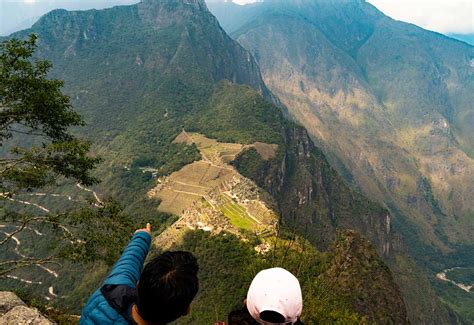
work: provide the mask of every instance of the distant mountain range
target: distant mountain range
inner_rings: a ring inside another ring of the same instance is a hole
[[[2,9],[0,13],[0,35],[6,36],[17,31],[29,28],[44,14],[55,9],[77,10],[100,9],[120,5],[125,5],[139,2],[139,0],[89,0],[75,1],[53,0],[45,3],[41,1],[33,3],[26,3],[19,1],[6,4],[0,4]],[[447,36],[466,42],[474,46],[474,34],[449,34],[448,32]],[[231,3],[231,0],[208,0],[205,2],[211,4],[216,3]]]
[[[470,253],[474,243],[472,235],[474,228],[474,119],[474,47],[413,25],[393,20],[365,1],[345,0],[332,1],[314,0],[269,0],[259,4],[240,6],[230,3],[217,3],[208,5],[229,34],[253,54],[259,64],[265,83],[287,108],[292,117],[306,127],[313,139],[323,150],[344,177],[364,193],[389,208],[395,217],[395,226],[403,235],[413,256],[432,272],[459,264],[474,265],[474,254]],[[462,298],[456,308],[467,311],[467,306]],[[444,299],[450,300],[451,295],[444,291]],[[433,281],[437,287],[440,281]]]

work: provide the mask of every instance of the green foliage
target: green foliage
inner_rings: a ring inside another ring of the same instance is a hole
[[[69,98],[61,93],[62,81],[47,79],[47,75],[52,66],[48,61],[38,60],[32,64],[30,60],[36,48],[38,36],[32,33],[27,40],[12,39],[3,42],[0,46],[0,101],[2,108],[0,115],[0,126],[2,143],[5,138],[11,137],[13,133],[17,131],[14,127],[16,123],[26,127],[32,132],[40,132],[54,141],[71,140],[71,135],[67,132],[70,126],[82,125],[82,118],[70,108]]]
[[[283,116],[280,110],[266,100],[253,89],[247,86],[238,86],[226,81],[222,81],[215,88],[206,110],[186,117],[186,129],[204,134],[210,138],[214,138],[221,142],[232,142],[246,144],[251,144],[255,142],[262,142],[270,144],[283,144],[284,142],[282,133],[284,122]]]
[[[86,207],[73,212],[67,216],[68,222],[72,229],[77,229],[80,235],[74,242],[66,246],[64,251],[61,257],[77,261],[91,262],[99,260],[104,262],[110,266],[117,260],[120,255],[121,250],[127,243],[133,231],[136,227],[128,215],[123,214],[121,206],[117,202],[109,201],[104,203],[101,207],[95,208]]]
[[[458,283],[468,284],[466,285],[474,284],[474,267],[469,267],[471,268],[456,268],[449,272],[448,274],[448,278]]]
[[[197,256],[200,269],[199,275],[200,283],[200,290],[197,297],[193,303],[192,312],[189,317],[182,320],[182,323],[210,324],[218,320],[222,321],[226,319],[229,312],[242,301],[246,293],[247,287],[251,280],[253,272],[252,267],[255,265],[256,257],[251,247],[242,244],[239,239],[231,235],[211,237],[201,231],[188,233],[183,241],[183,245],[177,248],[193,252]]]
[[[140,226],[124,213],[119,204],[113,201],[106,201],[100,206],[91,205],[72,211],[56,214],[50,214],[42,216],[32,215],[24,213],[18,214],[7,210],[0,215],[0,220],[16,230],[11,233],[17,236],[26,230],[39,229],[49,239],[45,241],[38,239],[36,245],[30,246],[31,237],[23,243],[21,250],[29,255],[21,258],[9,257],[6,244],[14,239],[6,236],[1,242],[2,247],[5,247],[5,254],[1,255],[0,274],[6,274],[17,269],[31,266],[33,264],[53,264],[65,260],[79,262],[89,262],[102,261],[109,265],[113,264],[119,256],[121,249],[125,246],[134,230]]]
[[[242,175],[251,179],[258,180],[261,174],[265,173],[268,169],[269,162],[262,159],[262,158],[255,148],[251,148],[244,151],[240,154],[238,156],[231,164],[236,167]]]
[[[0,278],[0,287],[4,290],[23,290],[31,296],[40,299],[44,296],[49,285],[54,286],[54,290],[61,298],[51,302],[42,301],[43,304],[51,306],[67,314],[80,314],[81,309],[87,299],[96,288],[100,286],[105,276],[120,255],[136,229],[141,228],[147,222],[151,222],[155,235],[158,235],[177,219],[164,214],[153,213],[155,205],[141,207],[150,210],[150,213],[140,218],[131,218],[116,201],[104,200],[103,205],[98,207],[93,203],[86,207],[82,207],[62,214],[43,216],[41,222],[28,222],[28,228],[15,235],[21,242],[21,246],[17,246],[13,240],[8,241],[0,252],[0,259],[2,263],[10,261],[18,261],[17,251],[24,255],[35,257],[31,262],[44,261],[44,265],[58,272],[60,276],[56,278],[44,270],[31,268],[31,263],[15,264],[14,275],[24,278],[42,282],[45,286],[24,284],[15,280]],[[15,229],[11,221],[19,219],[5,217],[1,219],[3,224],[8,224],[4,230]],[[6,271],[11,264],[1,264],[0,273]],[[31,229],[39,230],[43,235],[36,235]]]
[[[461,289],[457,287],[453,284],[441,281],[433,281],[433,286],[443,302],[447,305],[459,315],[465,324],[472,324],[474,321],[474,311],[472,307],[474,303],[474,293],[472,292],[468,293]]]
[[[3,147],[0,163],[1,171],[0,198],[4,203],[6,198],[15,198],[16,194],[62,183],[67,179],[87,185],[95,184],[98,180],[90,174],[100,159],[88,156],[91,143],[80,140],[70,133],[70,128],[84,125],[82,118],[71,107],[69,97],[61,93],[63,82],[56,79],[47,79],[51,64],[47,61],[40,60],[32,61],[32,56],[36,48],[37,36],[33,34],[25,41],[14,39],[3,42],[0,47],[0,143]],[[35,214],[28,211],[13,212],[5,203],[0,212],[0,219],[11,228],[10,235],[2,239],[1,244],[2,248],[0,274],[16,272],[35,264],[43,265],[62,263],[71,263],[64,260],[91,263],[99,260],[109,265],[115,262],[134,229],[138,226],[122,209],[115,201],[108,200],[97,206],[97,203],[69,211],[63,210],[59,213]],[[33,229],[40,230],[49,239],[25,237],[25,232]],[[22,245],[11,251],[12,236],[20,236]],[[157,219],[152,219],[158,228],[162,227],[169,216],[161,216]],[[22,142],[22,147],[15,146],[17,142]],[[22,250],[22,255],[18,257],[18,249]],[[141,224],[144,219],[137,219]],[[55,286],[60,286],[60,280]]]
[[[33,34],[26,40],[10,39],[0,44],[0,146],[5,146],[12,137],[19,134],[33,138],[38,145],[34,145],[29,148],[21,147],[14,147],[8,155],[3,156],[0,160],[0,190],[3,195],[12,195],[23,190],[31,190],[53,183],[60,177],[70,178],[87,185],[94,184],[97,180],[89,174],[100,159],[87,156],[91,143],[78,140],[69,132],[70,127],[84,125],[80,115],[71,109],[69,98],[61,93],[62,81],[47,78],[48,73],[52,66],[48,61],[40,60],[31,63],[31,58],[36,48],[37,36]]]
[[[443,302],[456,312],[466,324],[470,324],[474,322],[474,311],[472,307],[474,304],[474,291],[467,292],[456,286],[454,284],[439,280],[434,278],[432,282],[436,291],[440,296]],[[447,272],[446,271],[447,278],[459,284],[474,285],[474,267],[472,267],[472,246],[460,248],[455,254],[444,256],[451,264],[459,267]]]
[[[271,253],[267,255],[258,255],[250,244],[243,242],[231,234],[212,236],[202,231],[187,232],[182,244],[174,248],[190,251],[197,256],[200,267],[199,275],[200,283],[200,290],[192,306],[191,315],[177,321],[183,324],[193,323],[200,324],[210,324],[216,321],[225,321],[230,312],[241,307],[252,279],[260,270],[273,267],[283,267],[297,276],[300,281],[304,295],[303,322],[310,324],[327,324],[328,322],[340,324],[366,324],[365,319],[356,313],[347,302],[331,294],[331,289],[323,287],[316,278],[325,271],[331,259],[330,255],[318,253],[311,245],[295,241],[294,235],[286,234],[293,240],[283,241],[277,240]]]

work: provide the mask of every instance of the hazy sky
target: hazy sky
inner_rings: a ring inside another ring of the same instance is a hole
[[[452,33],[458,33],[463,34],[474,33],[474,0],[367,0],[389,16],[399,20],[413,23],[427,29],[447,34]],[[118,4],[125,4],[137,2],[140,0],[0,0],[0,34],[5,34],[18,27],[30,24],[29,19],[38,17],[46,12],[59,7],[72,10],[76,9],[101,8]],[[234,0],[234,2],[242,4],[254,2],[256,0]]]
[[[367,0],[389,16],[395,19],[410,22],[420,26],[424,28],[442,33],[458,33],[463,34],[474,33],[474,0]]]

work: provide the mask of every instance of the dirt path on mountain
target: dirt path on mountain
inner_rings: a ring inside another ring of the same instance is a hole
[[[47,214],[51,213],[50,209],[42,205],[35,203],[10,197],[3,193],[0,193],[1,199],[5,199],[15,203],[34,207]],[[15,254],[22,258],[29,258],[21,252],[21,242],[17,235],[7,231],[0,230],[0,232],[11,239],[16,244],[13,250]],[[16,196],[44,197],[48,196],[55,197],[63,197],[70,201],[79,202],[81,201],[73,199],[70,195],[66,195],[54,193],[49,194],[39,192],[41,193],[30,193],[20,194]],[[4,276],[4,277],[24,283],[38,285],[42,285],[44,282],[30,280],[10,274]],[[101,200],[96,192],[79,184],[75,184],[79,189],[91,193],[96,201],[94,205],[98,207],[103,205],[103,201]],[[60,276],[58,272],[44,265],[38,264],[34,265],[56,279]],[[50,286],[48,289],[48,296],[45,296],[45,299],[50,300],[59,296],[55,293],[54,286]],[[28,226],[23,229],[26,231],[31,231],[36,235],[41,237],[46,235],[35,228]],[[17,229],[20,226],[0,224],[0,229],[13,228]],[[60,225],[61,230],[67,233],[71,233],[67,227]]]

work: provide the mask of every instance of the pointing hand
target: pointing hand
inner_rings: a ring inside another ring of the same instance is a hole
[[[145,228],[139,229],[138,228],[135,232],[135,234],[139,232],[145,232],[149,234],[151,237],[151,224],[149,223],[147,223]]]

